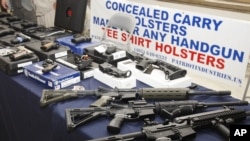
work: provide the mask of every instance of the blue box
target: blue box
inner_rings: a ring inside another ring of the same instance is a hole
[[[54,89],[60,89],[71,85],[76,83],[80,82],[80,72],[73,69],[67,67],[63,65],[58,63],[58,64],[57,68],[48,73],[45,74],[44,75],[42,71],[43,67],[42,68],[43,61],[42,61],[24,67],[24,72],[25,76],[26,76],[35,80],[36,80],[44,85]]]
[[[74,54],[82,55],[84,54],[84,50],[85,48],[98,46],[102,44],[101,42],[95,42],[91,41],[91,42],[80,43],[76,44],[71,42],[71,39],[73,39],[73,36],[66,36],[68,37],[64,37],[56,39],[57,42],[62,45],[69,47]]]

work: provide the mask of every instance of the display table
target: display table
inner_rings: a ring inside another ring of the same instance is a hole
[[[66,108],[75,108],[88,107],[97,97],[88,96],[72,100],[68,100],[64,102],[57,103],[44,108],[40,108],[39,103],[41,94],[44,87],[37,82],[22,75],[10,77],[0,71],[0,140],[3,141],[82,141],[90,139],[103,137],[108,135],[106,128],[110,119],[104,117],[79,127],[69,133],[66,128],[65,111]],[[205,129],[197,132],[196,141],[205,140],[221,141],[225,140],[213,129]],[[195,96],[190,98],[206,102],[232,101],[237,100],[229,96],[218,97],[216,96]],[[121,134],[134,132],[135,131],[139,131],[144,122],[125,122],[122,127]],[[100,86],[107,87],[106,85],[99,82],[92,78],[89,78],[75,85],[81,85],[88,89],[96,89]],[[238,108],[250,110],[250,106],[242,106]],[[141,87],[147,87],[146,85],[139,82],[136,84]],[[250,124],[250,118],[241,123]],[[207,88],[198,86],[198,90],[203,90]],[[157,116],[156,121],[162,121],[162,119]],[[72,89],[71,85],[68,89]]]

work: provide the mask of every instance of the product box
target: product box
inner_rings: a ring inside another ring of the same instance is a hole
[[[131,76],[127,78],[118,78],[114,76],[101,72],[97,67],[94,71],[94,78],[99,81],[113,88],[132,88],[136,87],[136,78],[133,76]]]
[[[51,71],[47,73],[43,73],[42,71],[43,67],[42,64],[45,62],[41,61],[31,65],[25,66],[24,69],[24,74],[29,78],[31,78],[41,83],[50,88],[55,89],[60,89],[71,85],[76,83],[80,82],[80,72],[67,67],[61,64],[57,64],[57,67]]]
[[[56,62],[60,63],[66,66],[75,70],[80,71],[81,76],[81,80],[86,79],[92,77],[93,77],[95,67],[96,68],[98,68],[98,64],[92,61],[91,65],[90,65],[83,69],[79,69],[78,64],[76,64],[75,60],[75,56],[76,55],[72,54],[67,55],[69,56],[63,57],[56,59]]]
[[[26,47],[31,50],[35,52],[39,58],[41,60],[50,59],[54,60],[58,58],[66,56],[71,52],[69,48],[65,46],[61,45],[56,49],[52,49],[49,51],[44,51],[41,49],[42,43],[41,41],[36,41],[38,42],[30,42],[25,44],[25,48]]]
[[[0,70],[4,72],[9,75],[15,75],[19,74],[23,72],[23,67],[39,61],[39,58],[33,53],[22,46],[18,46],[20,47],[16,47],[0,49]],[[31,53],[32,55],[28,56],[30,57],[25,57],[19,60],[11,60],[9,56],[17,51],[19,49],[24,49]]]
[[[163,71],[156,69],[155,69],[149,74],[142,72],[144,71],[139,70],[135,67],[136,65],[137,64],[133,61],[129,59],[119,62],[118,61],[117,67],[118,69],[123,70],[128,70],[132,71],[132,76],[133,76],[138,80],[146,84],[155,88],[181,88],[191,86],[192,80],[191,82],[191,78],[187,76],[172,80],[167,80],[165,79],[165,75]]]
[[[92,41],[90,42],[76,43],[72,43],[73,35],[71,36],[69,36],[56,39],[57,42],[65,46],[69,47],[74,54],[76,54],[81,55],[85,53],[84,49],[90,47],[95,47],[101,45],[101,42],[96,42]]]

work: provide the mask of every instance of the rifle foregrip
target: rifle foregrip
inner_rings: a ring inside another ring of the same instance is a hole
[[[148,88],[143,88],[139,90],[138,95],[140,97],[142,97],[146,99],[157,99],[174,100],[183,100],[188,99],[187,91],[190,89],[186,88],[177,88],[179,89],[171,88],[154,88],[156,89]]]
[[[119,116],[116,115],[111,121],[107,127],[108,132],[111,133],[116,134],[120,133],[120,128],[124,120],[124,117],[117,115]]]
[[[90,107],[101,107],[107,105],[107,102],[108,104],[111,98],[110,96],[103,96],[90,105]]]

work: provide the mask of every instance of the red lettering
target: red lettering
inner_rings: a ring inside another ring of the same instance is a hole
[[[181,49],[181,55],[180,56],[185,59],[186,58],[188,57],[187,52],[187,50],[185,49]]]
[[[205,60],[205,54],[199,53],[198,52],[197,58],[197,62],[203,64],[204,64]]]
[[[225,65],[224,66],[225,61],[221,58],[220,57],[217,61],[218,64],[215,66],[219,69],[224,69]]]
[[[210,56],[208,54],[206,61],[206,65],[212,65],[210,66],[215,67],[215,63],[214,65],[216,59],[214,58],[216,57]]]
[[[107,29],[107,33],[106,31],[108,37],[110,37],[115,39],[119,38],[117,36],[117,31],[111,30],[112,29]]]

